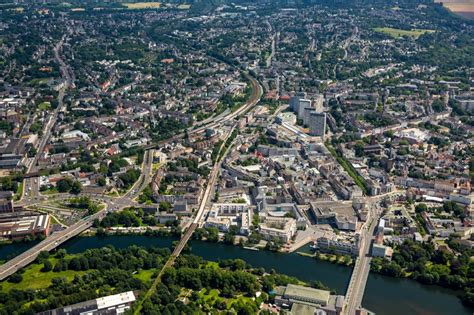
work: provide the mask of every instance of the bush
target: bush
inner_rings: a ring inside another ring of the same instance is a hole
[[[41,268],[41,272],[48,272],[52,270],[53,268],[52,263],[48,260],[47,259],[44,263],[44,265],[42,269]]]
[[[14,274],[8,278],[8,282],[13,283],[19,283],[23,280],[23,276],[20,274],[16,273]]]

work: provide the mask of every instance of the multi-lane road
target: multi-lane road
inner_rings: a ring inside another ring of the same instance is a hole
[[[54,233],[54,234],[47,238],[39,244],[35,246],[18,256],[8,261],[0,267],[0,280],[2,280],[34,261],[41,251],[50,251],[66,241],[70,239],[91,226],[95,219],[101,219],[105,214],[105,210],[103,210],[90,217],[82,220],[62,231]]]
[[[375,208],[370,215],[369,220],[364,225],[361,232],[360,247],[360,251],[355,263],[349,284],[345,297],[344,309],[343,313],[347,315],[352,315],[356,314],[356,310],[361,307],[361,306],[366,284],[370,270],[370,265],[371,259],[370,252],[375,228],[380,217],[380,212],[378,208]]]
[[[62,59],[60,53],[61,49],[68,35],[64,35],[61,39],[55,46],[53,50],[56,62],[60,65],[60,72],[63,79],[63,84],[58,92],[57,100],[58,104],[54,111],[48,117],[48,119],[43,129],[43,135],[40,139],[37,149],[37,153],[31,161],[27,168],[27,174],[29,174],[37,172],[37,164],[51,136],[53,128],[56,124],[59,113],[64,108],[64,98],[66,90],[73,86],[72,76],[69,68]],[[38,178],[34,177],[24,179],[24,187],[22,197],[21,199],[25,198],[31,200],[36,200],[39,196],[39,185]]]

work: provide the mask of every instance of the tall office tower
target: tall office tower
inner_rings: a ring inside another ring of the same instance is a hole
[[[303,99],[306,98],[306,92],[297,92],[290,98],[290,102],[289,104],[290,110],[294,111],[296,110],[299,99]]]
[[[326,131],[326,113],[321,113],[311,112],[310,114],[309,125],[309,129],[310,135],[315,136],[319,136],[324,138]]]
[[[295,110],[296,114],[297,112],[298,119],[303,119],[304,117],[304,109],[312,107],[312,103],[311,100],[305,99],[299,99],[298,102],[297,107]]]
[[[303,124],[307,126],[309,126],[310,116],[311,113],[316,112],[314,108],[315,107],[307,107],[305,108],[304,109],[303,120]]]

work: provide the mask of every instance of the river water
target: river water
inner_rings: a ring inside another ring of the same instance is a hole
[[[363,301],[363,306],[378,314],[395,315],[453,315],[474,314],[472,309],[464,307],[453,291],[436,286],[429,286],[420,284],[415,281],[406,279],[397,279],[379,275],[370,274]],[[207,260],[216,261],[220,259],[241,258],[255,267],[264,267],[267,271],[274,269],[278,272],[299,278],[304,281],[319,280],[332,289],[336,290],[340,294],[344,294],[350,278],[351,268],[334,264],[295,254],[284,254],[265,251],[255,251],[243,249],[237,246],[191,241],[190,244],[192,253],[202,257]],[[164,247],[170,247],[174,239],[166,237],[151,237],[131,235],[124,236],[92,237],[77,237],[69,241],[62,246],[70,253],[79,253],[91,248],[96,248],[111,245],[117,248],[123,248],[130,245]],[[22,244],[0,246],[0,259],[5,259],[26,250],[29,246]]]

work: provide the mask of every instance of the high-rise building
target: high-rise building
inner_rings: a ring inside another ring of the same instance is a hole
[[[310,114],[309,124],[308,122],[310,135],[324,137],[324,136],[326,132],[326,113],[322,113],[312,112]]]
[[[290,110],[295,111],[296,111],[297,106],[300,99],[305,99],[307,94],[305,93],[307,92],[297,92],[290,98],[290,102],[289,104]]]
[[[309,126],[310,114],[317,111],[312,107],[307,107],[305,108],[304,109],[303,122],[304,125]]]
[[[311,106],[311,100],[305,99],[299,99],[297,103],[297,107],[295,110],[296,114],[297,112],[298,119],[304,119],[304,109],[306,108],[310,108]]]

